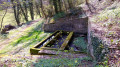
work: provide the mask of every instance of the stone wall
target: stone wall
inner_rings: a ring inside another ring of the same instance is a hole
[[[75,33],[87,34],[88,24],[88,17],[83,17],[85,18],[79,18],[70,20],[66,20],[62,22],[57,22],[53,24],[44,24],[44,27],[43,28],[45,32],[53,32],[57,30],[71,31],[73,31]]]

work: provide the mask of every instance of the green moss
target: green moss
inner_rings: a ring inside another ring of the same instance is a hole
[[[73,32],[70,32],[69,34],[60,48],[60,50],[64,50],[66,46],[67,46],[73,35]],[[65,33],[67,33],[66,31]]]
[[[39,39],[39,35],[43,33],[40,31],[32,31],[34,32],[29,32],[28,35],[21,37],[12,43],[11,44],[15,46],[16,45],[20,43],[25,42],[31,40],[38,40]]]
[[[32,55],[38,55],[39,50],[32,48],[31,47],[30,52]]]
[[[84,37],[78,37],[77,39],[76,37],[73,43],[76,47],[79,47],[81,51],[86,52],[87,52],[87,43],[85,41]]]
[[[95,57],[97,62],[104,62],[105,64],[104,63],[105,67],[107,65],[106,61],[108,61],[108,59],[107,55],[109,52],[108,45],[106,45],[106,42],[104,42],[100,39],[97,37],[93,35],[91,35],[91,44],[93,47],[93,53]]]

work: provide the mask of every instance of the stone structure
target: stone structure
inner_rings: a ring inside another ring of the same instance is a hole
[[[57,30],[71,31],[75,32],[76,33],[87,34],[88,22],[88,17],[83,17],[85,18],[79,18],[70,20],[66,20],[59,22],[55,21],[57,22],[53,24],[44,24],[44,29],[43,27],[44,31],[49,32],[53,32]]]
[[[68,12],[69,13],[65,15],[65,16],[54,21],[52,22],[54,23],[48,22],[45,23],[43,28],[45,32],[53,32],[57,30],[69,31],[73,31],[74,33],[87,34],[88,30],[88,18],[85,13],[83,9],[81,8],[83,7],[78,7],[74,8]]]

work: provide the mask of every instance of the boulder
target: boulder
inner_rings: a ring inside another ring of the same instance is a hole
[[[10,25],[5,25],[5,26],[2,30],[2,34],[7,34],[8,32],[7,31],[11,30],[16,28],[16,27],[9,24]]]

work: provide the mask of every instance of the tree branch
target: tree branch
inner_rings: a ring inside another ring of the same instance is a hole
[[[2,26],[4,19],[5,15],[7,14],[8,6],[7,7],[3,16],[1,22],[1,26],[0,30],[2,33],[2,28],[3,24]]]

